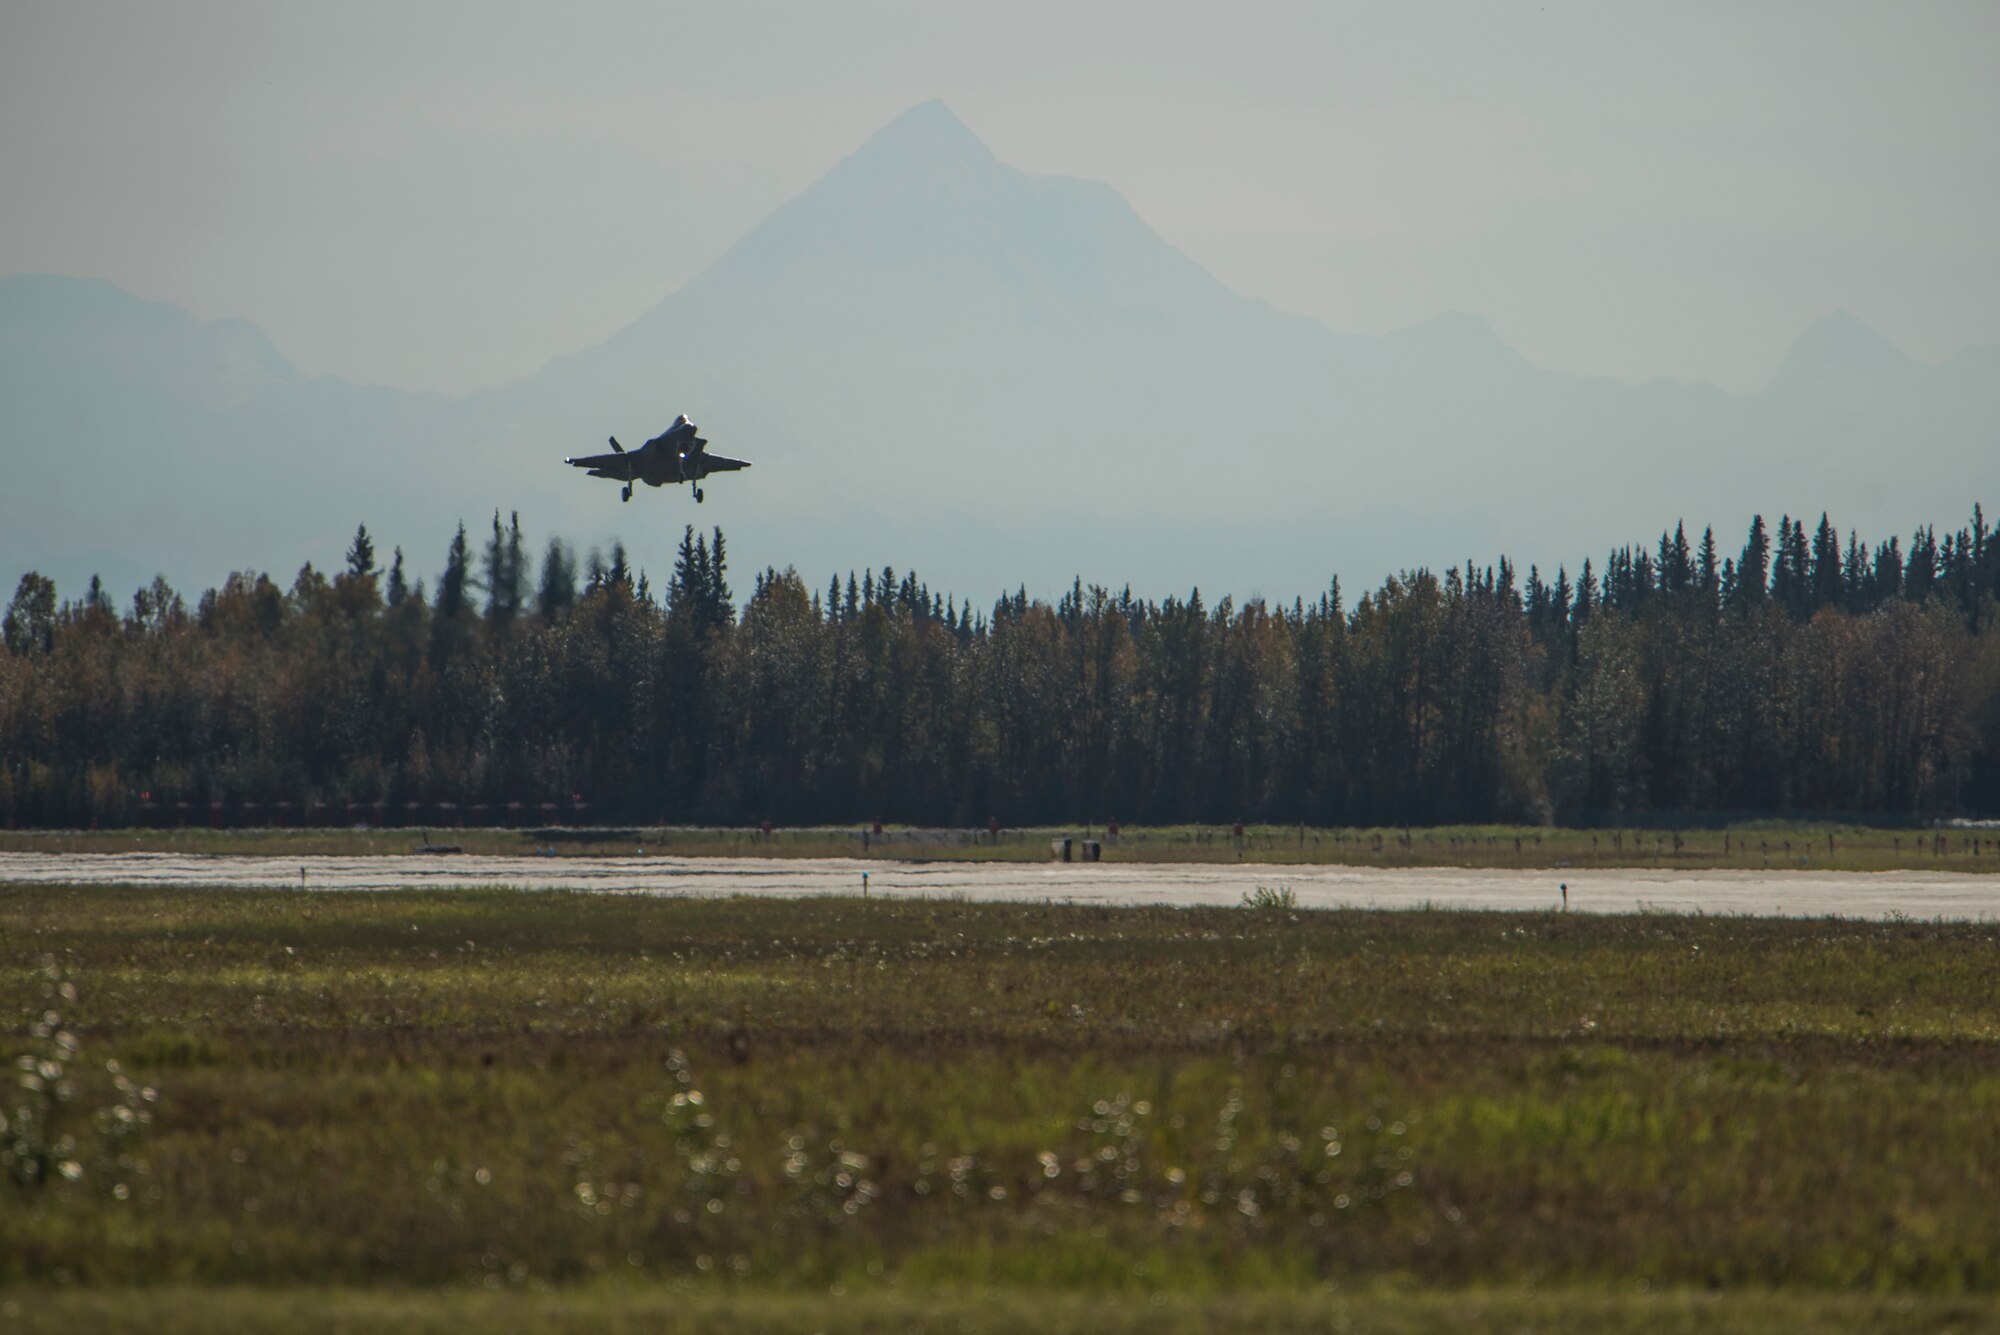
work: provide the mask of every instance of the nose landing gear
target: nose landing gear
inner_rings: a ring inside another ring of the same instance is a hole
[[[629,502],[632,496],[632,484],[628,482],[623,488],[621,494],[621,500],[624,502]]]

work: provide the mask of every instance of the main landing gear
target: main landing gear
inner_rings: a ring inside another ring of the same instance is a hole
[[[703,490],[698,486],[693,487],[693,494],[694,498],[698,504],[702,502],[703,498]]]
[[[623,488],[621,494],[621,500],[624,502],[629,502],[632,496],[633,492],[632,484],[628,482]]]

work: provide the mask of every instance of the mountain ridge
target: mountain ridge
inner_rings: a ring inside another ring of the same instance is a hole
[[[883,559],[920,566],[938,588],[1053,587],[1080,573],[1156,591],[1201,587],[1312,593],[1334,572],[1369,582],[1389,570],[1497,552],[1554,566],[1684,519],[1728,530],[1756,511],[1833,508],[1869,532],[1943,518],[1998,477],[1990,444],[2000,402],[1972,349],[1941,368],[1913,361],[1849,314],[1809,324],[1770,387],[1750,396],[1668,379],[1638,384],[1535,367],[1480,317],[1453,311],[1379,337],[1353,336],[1231,290],[1150,227],[1110,185],[1027,174],[1002,162],[940,102],[900,115],[624,329],[520,378],[455,399],[302,377],[254,327],[141,311],[178,350],[149,367],[43,336],[8,306],[37,285],[0,283],[0,338],[14,339],[0,378],[0,436],[13,456],[45,441],[0,507],[0,564],[47,565],[47,551],[159,544],[161,567],[198,566],[205,581],[245,561],[330,560],[358,520],[389,541],[441,545],[455,517],[480,525],[494,508],[598,545],[622,535],[637,562],[665,569],[682,522],[727,523],[737,559],[822,572]],[[694,414],[718,448],[756,461],[758,471],[717,484],[698,511],[682,492],[645,492],[628,507],[558,463],[612,434],[649,436],[680,410]],[[72,450],[91,458],[89,487],[77,488]],[[174,531],[154,521],[167,501],[187,517]],[[104,286],[79,288],[81,306],[109,302]],[[181,365],[190,348],[216,363],[204,372]]]

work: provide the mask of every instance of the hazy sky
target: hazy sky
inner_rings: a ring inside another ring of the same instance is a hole
[[[1551,3],[1173,5],[1060,3],[910,4],[37,4],[0,0],[0,270],[96,275],[199,313],[252,319],[305,371],[448,392],[505,379],[606,336],[656,302],[896,113],[940,96],[1005,160],[1024,169],[1108,180],[1165,236],[1236,288],[1351,332],[1378,332],[1453,309],[1476,311],[1539,364],[1639,380],[1664,375],[1758,388],[1806,321],[1844,306],[1922,358],[2000,337],[2000,5]]]

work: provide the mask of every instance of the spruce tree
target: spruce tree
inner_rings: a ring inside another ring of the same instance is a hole
[[[1771,600],[1787,611],[1794,611],[1799,597],[1795,572],[1791,522],[1788,516],[1781,516],[1777,548],[1771,571],[1770,592]]]
[[[1927,525],[1910,535],[1910,558],[1902,573],[1902,595],[1915,604],[1927,602],[1938,584],[1938,535]]]
[[[1733,601],[1746,605],[1753,605],[1763,602],[1767,595],[1770,575],[1771,543],[1763,518],[1759,514],[1754,516],[1742,554],[1737,562]]]
[[[1841,605],[1851,612],[1862,612],[1872,605],[1869,595],[1871,571],[1867,546],[1859,542],[1854,530],[1850,530],[1847,548],[1841,564]]]
[[[388,575],[386,602],[391,607],[399,606],[410,594],[404,568],[404,557],[399,545],[394,549],[392,562]]]
[[[431,660],[438,665],[456,653],[464,637],[462,622],[469,612],[467,594],[470,578],[470,557],[464,524],[460,521],[449,549],[444,570],[439,577],[431,631]]]
[[[577,597],[575,560],[568,547],[558,538],[551,538],[544,554],[535,608],[545,622],[553,622],[566,614],[574,605]]]
[[[1690,548],[1685,534],[1684,522],[1679,522],[1670,538],[1664,531],[1660,537],[1658,554],[1658,585],[1660,592],[1673,598],[1685,594],[1693,587],[1694,577]]]
[[[528,565],[517,511],[511,511],[510,515],[505,552],[505,567],[509,600],[510,616],[518,613],[526,597],[528,574]]]
[[[1811,598],[1809,612],[1842,603],[1844,590],[1842,554],[1837,532],[1831,524],[1827,514],[1823,513],[1811,547]]]
[[[718,526],[712,529],[707,597],[708,611],[712,625],[734,624],[733,596],[726,580],[726,557],[723,531]]]
[[[1903,558],[1899,538],[1893,536],[1876,548],[1870,582],[1869,598],[1871,606],[1878,606],[1892,599],[1900,599],[1903,595]]]
[[[526,568],[517,512],[513,513],[510,525],[503,530],[498,510],[493,513],[491,535],[482,555],[481,585],[487,592],[485,615],[489,621],[502,625],[510,624],[517,615],[523,602]]]
[[[357,527],[355,536],[346,553],[347,572],[356,579],[372,575],[375,571],[375,547],[363,523]]]
[[[464,526],[461,521],[449,546],[444,570],[439,579],[435,609],[440,621],[454,621],[467,607],[466,595],[469,583],[469,547]]]
[[[1706,526],[1699,549],[1696,570],[1697,588],[1704,606],[1712,612],[1721,602],[1721,586],[1717,547],[1715,543],[1712,526]]]

